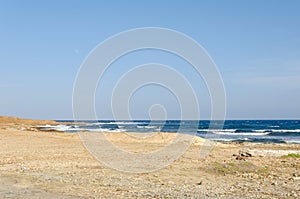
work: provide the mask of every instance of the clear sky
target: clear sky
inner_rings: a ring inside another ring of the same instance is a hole
[[[108,37],[128,29],[153,26],[173,29],[190,36],[203,46],[214,60],[220,71],[225,85],[227,97],[227,119],[300,119],[300,1],[294,0],[260,0],[196,1],[147,0],[115,1],[31,1],[1,0],[0,6],[0,115],[7,115],[30,118],[43,119],[72,119],[72,93],[73,85],[78,69],[87,55],[95,46]],[[135,96],[138,102],[132,112],[138,117],[144,117],[143,103],[149,103],[148,98],[156,98],[154,88],[148,88]],[[168,55],[163,55],[156,56],[156,52],[142,52],[137,63],[150,62],[154,56],[158,60],[168,60]],[[109,109],[101,99],[101,88],[97,94],[97,105],[99,113],[105,117],[109,118]],[[196,81],[192,75],[187,74],[187,78],[197,87]],[[129,65],[133,63],[134,58],[125,60],[121,65]],[[171,106],[170,117],[176,117],[176,108]],[[209,109],[204,105],[204,117],[209,115]],[[171,63],[181,65],[175,57]],[[201,91],[202,87],[200,82],[199,87],[195,89]],[[151,92],[154,96],[147,96]],[[105,81],[109,84],[110,78]],[[164,96],[172,101],[171,97]],[[203,96],[199,91],[198,96]]]

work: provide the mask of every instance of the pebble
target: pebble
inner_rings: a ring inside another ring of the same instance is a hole
[[[196,184],[198,185],[202,185],[203,182],[201,181]]]
[[[295,181],[300,180],[300,177],[293,177],[292,179]]]

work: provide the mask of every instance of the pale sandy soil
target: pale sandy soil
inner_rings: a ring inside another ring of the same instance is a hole
[[[296,153],[300,151],[300,145],[284,144],[253,144],[249,143],[239,144],[224,144],[218,143],[206,158],[199,159],[199,152],[203,140],[198,139],[196,144],[192,144],[185,154],[172,164],[155,172],[138,174],[122,172],[106,167],[87,152],[77,133],[41,132],[28,123],[2,123],[0,125],[0,198],[129,198],[300,198],[300,158],[287,158],[281,157],[282,154],[291,152]],[[163,147],[168,140],[172,139],[172,134],[161,134],[146,143],[132,139],[126,139],[123,134],[112,134],[106,134],[111,141],[123,148],[135,152],[146,151]],[[238,155],[240,150],[252,153],[254,157],[243,157]]]
[[[20,124],[34,125],[38,125],[55,124],[53,125],[57,124],[57,122],[49,120],[33,120],[20,118],[14,117],[0,116],[0,126],[1,124],[4,125],[8,125],[13,124],[11,125]]]

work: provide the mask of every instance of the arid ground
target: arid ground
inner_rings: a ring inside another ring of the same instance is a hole
[[[107,167],[93,157],[83,145],[77,133],[46,132],[38,130],[37,125],[56,124],[52,121],[39,121],[25,120],[13,118],[0,117],[0,198],[130,198],[300,198],[300,160],[299,156],[300,150],[300,145],[294,144],[270,144],[248,143],[217,143],[209,155],[204,158],[199,158],[199,151],[203,142],[201,138],[196,138],[185,154],[170,165],[154,172],[137,174],[118,171]],[[126,139],[122,133],[106,133],[109,139],[126,150],[137,152],[151,150],[156,147],[163,147],[172,135],[167,133],[155,135],[150,142],[137,142],[133,139]]]

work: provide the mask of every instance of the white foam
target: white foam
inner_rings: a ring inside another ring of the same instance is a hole
[[[238,139],[224,138],[214,138],[216,139],[212,139],[210,140],[217,141],[227,142],[238,141],[245,141],[250,140],[248,138]]]
[[[92,132],[124,132],[127,130],[121,129],[113,129],[115,130],[104,128],[99,128],[97,129],[93,129],[85,130],[83,131]]]
[[[285,141],[286,143],[295,144],[300,144],[300,140],[289,140]]]
[[[198,129],[198,132],[210,132],[215,134],[226,135],[251,135],[262,136],[267,135],[270,133],[282,133],[289,132],[296,133],[300,133],[300,129],[291,129],[293,130],[285,129],[266,129],[256,130],[252,130],[252,132],[236,132],[237,129]]]
[[[137,126],[137,128],[144,129],[150,129],[157,128],[157,126]]]
[[[126,124],[124,125],[129,124],[138,124],[141,122],[123,122],[117,121],[119,122],[115,122],[105,123],[108,124],[124,124],[122,125]]]
[[[250,136],[248,135],[261,136],[267,135],[271,132],[266,132],[266,130],[256,130],[252,132],[236,132],[236,129],[198,129],[198,131],[210,132],[215,134],[224,135],[243,135],[248,136],[246,135]]]
[[[284,132],[282,133],[287,132],[293,132],[298,133],[299,132],[300,134],[300,129],[292,129],[294,130],[288,129],[271,129],[269,130],[276,133],[277,132]]]
[[[238,129],[197,129],[197,131],[212,132],[217,132],[215,131],[222,132],[220,131],[225,132],[234,132]]]
[[[248,132],[240,133],[230,132],[216,131],[212,133],[223,135],[236,135],[247,136],[251,135],[256,136],[262,136],[267,135],[270,133],[268,132],[261,133],[257,132]]]
[[[147,129],[157,128],[157,126],[145,126],[146,130]]]

